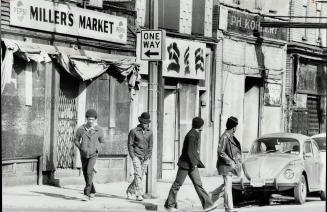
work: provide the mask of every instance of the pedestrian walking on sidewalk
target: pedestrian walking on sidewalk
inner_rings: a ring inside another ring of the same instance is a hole
[[[88,121],[77,129],[75,138],[74,142],[80,152],[82,165],[82,169],[85,181],[84,196],[83,200],[85,201],[89,200],[95,196],[96,191],[93,182],[94,170],[97,157],[103,143],[104,143],[104,137],[103,130],[98,126],[96,122],[97,118],[97,112],[93,109],[89,109],[86,113],[86,120]]]
[[[127,189],[126,193],[128,199],[132,199],[134,195],[138,201],[142,201],[144,197],[143,186],[143,177],[147,170],[148,165],[152,154],[153,140],[153,134],[149,127],[149,123],[151,122],[149,113],[145,112],[144,111],[138,119],[140,123],[136,128],[130,130],[128,140],[128,146],[129,154],[132,160],[134,169],[134,179]]]
[[[203,119],[199,117],[195,117],[192,121],[192,128],[185,137],[183,145],[182,152],[177,165],[179,166],[177,173],[176,178],[169,192],[168,197],[164,205],[167,210],[172,211],[177,211],[177,194],[180,188],[183,184],[188,174],[200,199],[204,211],[208,211],[212,210],[217,206],[214,206],[207,192],[204,190],[200,176],[198,168],[203,168],[205,167],[201,161],[199,156],[200,136],[200,132],[202,129],[204,123]]]
[[[227,119],[226,125],[226,129],[220,138],[217,154],[218,154],[217,165],[216,165],[219,175],[222,175],[224,180],[224,184],[223,184],[212,192],[210,192],[212,197],[213,202],[216,202],[220,197],[224,196],[224,206],[226,212],[236,212],[233,205],[232,186],[232,176],[234,175],[239,176],[241,173],[241,168],[242,158],[241,147],[239,141],[235,138],[234,134],[235,134],[238,123],[238,119],[232,116]]]

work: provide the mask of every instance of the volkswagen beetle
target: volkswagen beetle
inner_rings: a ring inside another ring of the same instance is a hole
[[[322,183],[320,177],[322,166],[318,146],[316,142],[309,137],[304,135],[292,133],[275,133],[261,136],[254,141],[247,157],[242,164],[242,171],[241,175],[237,177],[233,177],[233,198],[237,201],[244,198],[248,194],[255,195],[259,198],[260,202],[269,203],[270,194],[275,193],[280,193],[294,196],[296,203],[301,204],[305,203],[308,192],[320,192]]]

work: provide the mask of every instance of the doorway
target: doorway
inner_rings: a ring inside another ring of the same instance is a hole
[[[163,125],[163,141],[162,170],[171,170],[175,169],[178,157],[178,150],[179,144],[177,136],[177,125],[178,127],[177,120],[177,89],[173,86],[167,87],[166,85],[164,93],[164,102]]]
[[[260,124],[260,97],[261,93],[260,90],[262,83],[263,85],[262,80],[261,78],[251,77],[247,77],[246,76],[245,81],[244,108],[243,125],[244,126],[242,139],[243,137],[243,150],[248,152],[250,148],[253,141],[259,136]]]

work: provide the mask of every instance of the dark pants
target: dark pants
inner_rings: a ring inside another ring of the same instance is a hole
[[[169,192],[168,198],[167,199],[165,203],[165,207],[168,208],[177,208],[177,203],[176,201],[177,197],[177,193],[183,184],[185,180],[187,175],[189,176],[192,182],[201,202],[203,208],[205,209],[209,207],[213,204],[209,196],[205,190],[204,191],[199,173],[198,168],[195,168],[191,173],[190,170],[179,168],[177,173],[176,178]]]
[[[86,158],[81,157],[82,167],[84,177],[86,185],[84,189],[84,195],[90,196],[90,193],[96,193],[95,188],[93,182],[94,171],[94,167],[96,162],[97,157],[95,156],[96,157]]]

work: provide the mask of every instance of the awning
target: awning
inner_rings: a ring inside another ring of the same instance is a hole
[[[131,87],[134,87],[136,83],[135,80],[139,80],[138,68],[138,64],[136,61],[136,57],[119,55],[93,51],[76,49],[62,46],[55,46],[32,43],[8,39],[2,39],[8,51],[6,53],[5,59],[1,67],[1,76],[2,92],[7,79],[11,72],[13,60],[13,53],[27,61],[44,62],[48,62],[55,61],[66,71],[70,74],[84,81],[97,77],[106,71],[113,70],[117,71],[121,76],[130,78],[128,80]],[[108,69],[111,65],[115,69]]]

